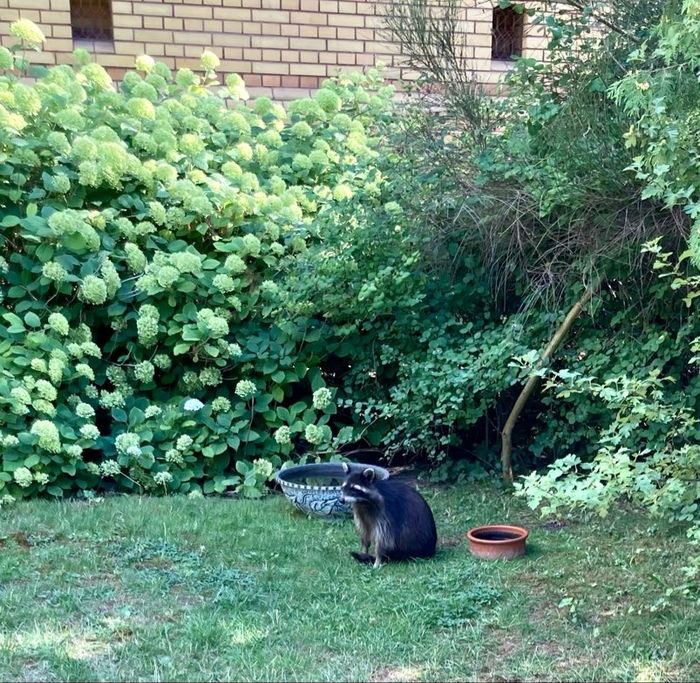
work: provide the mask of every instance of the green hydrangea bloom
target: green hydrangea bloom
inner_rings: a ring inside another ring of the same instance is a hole
[[[202,53],[200,59],[200,63],[202,67],[205,71],[214,71],[220,65],[220,61],[217,55],[210,51],[206,50]]]
[[[323,430],[315,424],[311,424],[306,426],[305,433],[305,439],[313,445],[317,445],[322,443],[324,435]]]
[[[257,392],[257,387],[252,381],[248,380],[242,380],[237,383],[235,389],[235,393],[240,397],[245,400],[252,398]]]
[[[127,242],[124,246],[124,252],[125,250],[127,264],[132,273],[142,273],[145,269],[147,265],[147,258],[139,247],[135,244],[131,242]]]
[[[91,441],[99,438],[100,434],[98,429],[95,425],[89,424],[81,426],[79,431],[82,437],[86,439]]]
[[[244,247],[246,253],[255,257],[260,255],[261,247],[261,243],[259,239],[254,235],[250,234],[246,234],[242,239]]]
[[[75,366],[75,370],[78,375],[86,378],[91,381],[95,380],[94,372],[90,366],[84,363],[80,363]]]
[[[39,379],[35,385],[35,390],[42,399],[49,401],[55,401],[57,397],[57,391],[55,387],[48,381],[43,379]]]
[[[147,55],[142,55],[137,57],[135,61],[135,66],[137,70],[142,71],[146,73],[150,73],[154,68],[156,63],[153,58]]]
[[[280,426],[274,433],[274,438],[277,443],[281,445],[286,445],[291,443],[291,434],[289,426]]]
[[[87,462],[89,463],[85,463],[85,468],[90,474],[97,475],[97,477],[100,473],[100,469],[98,464],[93,462]]]
[[[216,397],[212,402],[212,412],[216,413],[221,412],[228,412],[231,408],[231,404],[228,398],[224,397]]]
[[[145,417],[148,418],[158,417],[162,415],[162,410],[159,406],[151,405],[146,408],[144,412]]]
[[[104,304],[108,297],[106,284],[104,280],[94,275],[87,275],[84,279],[80,286],[78,294],[79,298],[83,301],[95,305]]]
[[[38,446],[52,453],[60,453],[61,447],[60,435],[56,426],[53,422],[46,420],[37,420],[31,427],[31,433],[38,436]]]
[[[28,19],[19,19],[10,25],[9,31],[10,35],[17,37],[21,41],[31,47],[38,47],[42,45],[46,39],[43,33],[35,23]]]
[[[48,325],[50,329],[63,336],[67,336],[70,331],[70,327],[68,321],[63,314],[56,312],[50,314],[48,318]]]
[[[100,472],[102,476],[109,477],[113,477],[119,475],[121,472],[121,468],[118,462],[115,460],[109,459],[111,460],[106,460],[100,464]]]
[[[241,257],[236,254],[230,254],[226,259],[224,263],[224,267],[235,274],[239,274],[245,272],[247,268],[245,261]]]
[[[89,404],[81,402],[76,405],[75,410],[76,415],[81,418],[85,419],[89,419],[95,416],[95,412],[93,407]]]
[[[181,452],[187,451],[193,444],[193,440],[190,436],[185,434],[179,437],[176,442],[176,449]]]
[[[200,372],[199,376],[199,380],[202,386],[216,386],[222,383],[222,377],[221,372],[219,369],[212,367],[207,367]]]
[[[154,473],[153,477],[153,481],[158,485],[166,486],[172,482],[173,478],[172,473],[165,471]]]
[[[133,449],[136,449],[140,451],[140,439],[138,434],[130,432],[125,432],[118,435],[115,440],[115,447],[118,453],[127,455],[131,455],[134,453]]]
[[[29,487],[34,481],[31,471],[25,467],[18,467],[13,473],[13,477],[15,481],[20,487],[25,488]]]
[[[332,403],[332,394],[330,390],[326,387],[322,387],[317,390],[313,393],[313,407],[318,410],[326,410]]]
[[[148,361],[142,361],[135,366],[134,371],[134,375],[137,380],[142,383],[148,383],[153,381],[155,372],[154,365]]]
[[[213,281],[213,285],[215,289],[222,293],[227,293],[233,291],[235,288],[235,284],[233,279],[231,276],[224,274],[219,274],[214,277]]]
[[[156,367],[160,369],[169,369],[172,364],[170,357],[165,354],[158,354],[153,358],[153,362]]]

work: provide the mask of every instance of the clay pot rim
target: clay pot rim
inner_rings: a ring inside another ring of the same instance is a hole
[[[529,535],[528,530],[522,527],[510,525],[484,525],[468,530],[467,535],[468,539],[474,543],[483,544],[491,546],[496,546],[508,544],[512,544],[517,542],[524,541]],[[473,534],[484,531],[509,532],[519,534],[515,537],[506,539],[495,540],[479,538]]]

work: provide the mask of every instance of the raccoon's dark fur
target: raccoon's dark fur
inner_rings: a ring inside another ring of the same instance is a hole
[[[419,492],[409,485],[396,479],[376,480],[374,470],[370,468],[354,470],[345,465],[347,476],[341,487],[341,498],[351,504],[356,528],[359,535],[363,553],[351,553],[359,562],[372,563],[377,568],[383,560],[400,560],[431,557],[435,554],[437,539],[436,527],[431,509]],[[370,546],[374,546],[374,556],[368,553]]]

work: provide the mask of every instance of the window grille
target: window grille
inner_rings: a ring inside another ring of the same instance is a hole
[[[511,60],[522,55],[523,31],[523,15],[510,8],[502,9],[497,7],[493,10],[492,31],[492,60]]]
[[[71,20],[73,39],[77,41],[113,41],[113,28],[111,0],[70,0]]]

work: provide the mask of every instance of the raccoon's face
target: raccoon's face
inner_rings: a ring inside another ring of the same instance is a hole
[[[374,483],[375,473],[373,469],[368,468],[363,471],[350,472],[341,486],[341,501],[348,503],[359,503],[372,501],[376,495],[374,491]]]

